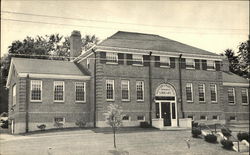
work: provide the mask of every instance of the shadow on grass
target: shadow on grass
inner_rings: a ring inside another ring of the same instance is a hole
[[[129,152],[127,151],[121,150],[117,149],[119,150],[109,150],[109,154],[110,153],[114,155],[129,155]]]
[[[152,132],[159,131],[158,129],[154,128],[148,128],[132,127],[122,127],[117,130],[117,134],[128,133],[146,132]],[[113,132],[111,128],[112,127],[106,127],[104,128],[92,128],[91,130],[96,133],[112,134],[113,134]]]

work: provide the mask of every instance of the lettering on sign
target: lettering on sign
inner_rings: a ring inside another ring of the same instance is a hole
[[[175,96],[176,95],[175,90],[171,85],[167,84],[162,84],[156,89],[156,93],[155,96]]]

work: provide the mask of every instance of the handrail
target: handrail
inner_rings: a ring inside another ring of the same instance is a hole
[[[221,125],[225,130],[226,131],[229,133],[234,140],[236,143],[237,141],[238,147],[238,152],[240,152],[239,142],[241,142],[230,133],[228,128],[226,128],[222,123]],[[223,136],[224,136],[224,135],[223,134]]]

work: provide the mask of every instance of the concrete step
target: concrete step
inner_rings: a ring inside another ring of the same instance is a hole
[[[160,128],[160,130],[165,131],[175,131],[188,130],[192,130],[190,128],[176,127],[162,127],[164,128]]]

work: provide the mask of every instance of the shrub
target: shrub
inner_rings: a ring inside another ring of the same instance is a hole
[[[46,125],[44,124],[40,124],[42,125],[37,125],[37,129],[38,128],[42,131],[44,131],[46,127]]]
[[[223,139],[222,141],[221,139],[221,143],[223,146],[223,148],[230,150],[231,150],[233,146],[233,142],[231,140],[227,140]]]
[[[86,122],[82,120],[77,120],[75,124],[79,127],[82,128],[86,126]]]
[[[140,122],[140,127],[143,128],[149,128],[150,126],[151,125],[147,122]]]
[[[205,141],[212,143],[216,143],[217,141],[217,136],[213,134],[209,134],[205,136]]]
[[[193,122],[192,120],[192,128],[197,128],[199,124],[197,123],[199,122]]]
[[[237,135],[238,140],[240,141],[245,140],[249,142],[249,133],[245,132],[241,133],[240,131]]]
[[[8,120],[1,120],[1,127],[4,128],[8,128]]]
[[[192,131],[192,135],[195,139],[196,138],[200,135],[201,135],[201,130],[197,128],[193,128]]]
[[[231,136],[231,132],[232,132],[230,129],[226,128],[222,128],[221,130],[222,134],[226,137],[230,137]]]

